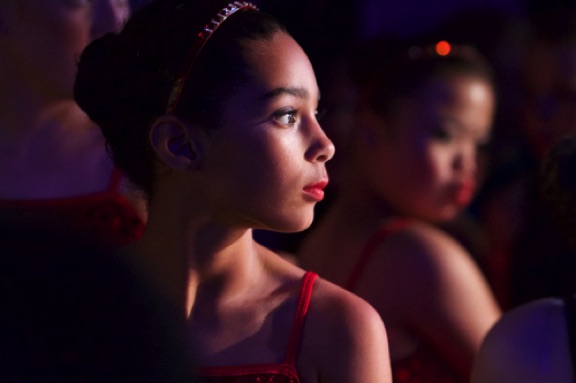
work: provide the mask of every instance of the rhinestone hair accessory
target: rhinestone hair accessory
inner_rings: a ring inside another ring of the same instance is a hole
[[[198,34],[188,55],[182,70],[177,77],[172,87],[166,108],[166,113],[173,113],[176,109],[185,84],[189,74],[199,54],[208,40],[220,25],[229,17],[235,13],[243,9],[248,9],[259,10],[254,4],[246,1],[233,1],[220,10],[202,29]]]

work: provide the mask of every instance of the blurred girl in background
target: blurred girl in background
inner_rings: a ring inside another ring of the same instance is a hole
[[[303,266],[363,297],[377,309],[386,324],[389,337],[394,382],[468,382],[474,356],[485,334],[499,316],[500,311],[480,270],[463,246],[436,226],[455,219],[471,202],[479,177],[479,150],[489,139],[495,104],[495,92],[490,68],[474,49],[468,46],[452,46],[446,42],[422,46],[382,40],[375,42],[359,55],[362,64],[355,68],[359,86],[359,103],[356,126],[341,169],[335,200],[323,218],[305,240],[300,252]]]

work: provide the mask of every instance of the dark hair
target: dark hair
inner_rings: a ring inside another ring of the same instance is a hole
[[[164,114],[172,87],[181,72],[196,37],[202,29],[229,2],[220,0],[155,0],[135,13],[120,33],[107,35],[91,43],[83,52],[79,63],[74,92],[76,100],[82,109],[101,127],[116,166],[127,175],[132,182],[149,195],[152,191],[152,171],[155,158],[148,140],[149,128],[156,118]],[[250,9],[243,9],[226,19],[211,37],[200,53],[189,75],[179,101],[178,116],[204,129],[218,127],[221,104],[236,89],[250,78],[245,62],[243,42],[247,40],[270,39],[276,32],[285,30],[278,21],[266,13]]]
[[[463,75],[476,76],[486,81],[495,90],[494,74],[491,67],[485,58],[472,46],[460,44],[450,44],[446,41],[430,43],[403,41],[389,37],[381,37],[371,41],[360,47],[353,60],[352,69],[353,77],[359,89],[360,105],[367,107],[379,115],[388,116],[393,110],[395,101],[412,95],[431,79],[444,76]]]

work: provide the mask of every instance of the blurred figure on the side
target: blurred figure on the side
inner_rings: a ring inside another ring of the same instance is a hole
[[[73,86],[78,58],[84,47],[95,38],[119,29],[131,13],[128,0],[71,1],[67,0],[3,0],[0,6],[0,227],[28,227],[35,230],[44,228],[70,232],[115,247],[127,244],[140,237],[145,221],[145,206],[138,194],[132,191],[122,174],[114,167],[99,129],[76,104],[73,98]]]
[[[504,308],[511,308],[535,299],[550,296],[561,296],[576,290],[576,258],[567,240],[556,230],[539,193],[538,174],[545,153],[554,143],[568,135],[576,133],[576,9],[563,7],[539,13],[531,18],[522,63],[516,129],[514,134],[510,134],[507,143],[499,142],[498,149],[494,154],[490,175],[478,204],[478,212],[490,242],[488,260],[489,272],[499,300]]]
[[[513,309],[504,315],[490,331],[483,343],[475,363],[472,383],[501,383],[514,382],[537,383],[560,382],[576,382],[574,361],[576,360],[576,296],[574,291],[561,297],[548,297],[534,300]],[[576,138],[571,135],[556,142],[544,158],[539,180],[540,194],[545,208],[550,215],[555,230],[561,235],[576,249],[576,151]]]

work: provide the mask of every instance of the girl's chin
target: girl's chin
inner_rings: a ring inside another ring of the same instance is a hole
[[[439,215],[438,220],[442,223],[447,223],[456,219],[462,213],[464,209],[462,208],[457,207],[453,207],[453,208],[448,209],[441,214]]]
[[[313,217],[308,218],[310,219],[305,219],[301,221],[297,222],[294,222],[289,225],[286,225],[285,230],[284,228],[283,232],[288,233],[296,233],[301,232],[309,228],[311,225],[313,221]]]
[[[425,221],[431,222],[435,224],[443,224],[448,223],[454,220],[462,213],[463,209],[459,208],[455,206],[453,208],[452,206],[440,210],[427,216],[428,217],[422,217]]]
[[[313,221],[313,216],[307,217],[300,220],[295,220],[293,219],[275,223],[275,224],[260,228],[259,229],[281,233],[286,233],[286,234],[302,232],[310,227]]]

